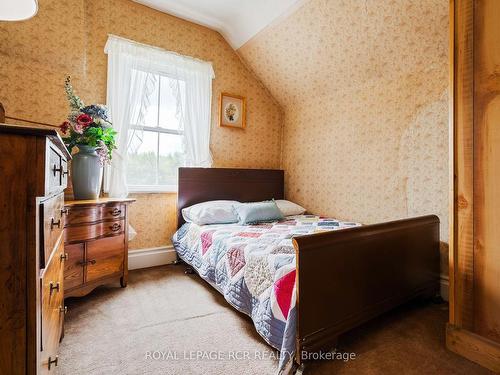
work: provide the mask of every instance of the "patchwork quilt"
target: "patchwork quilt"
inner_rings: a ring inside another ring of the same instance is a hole
[[[227,224],[205,225],[201,226],[191,223],[184,224],[173,236],[173,244],[180,258],[193,267],[201,277],[214,286],[232,306],[251,317],[258,332],[268,344],[280,351],[280,372],[294,355],[295,323],[295,282],[296,274],[295,251],[291,240],[295,236],[327,231],[339,230],[360,225],[352,222],[344,222],[329,218],[312,215],[288,216],[281,221],[251,225]]]

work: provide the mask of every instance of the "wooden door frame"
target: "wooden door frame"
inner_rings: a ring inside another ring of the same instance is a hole
[[[449,197],[450,205],[449,290],[449,320],[446,331],[446,346],[452,351],[496,372],[500,372],[500,344],[473,333],[474,325],[474,8],[477,0],[450,0],[450,74],[449,78],[450,92],[449,104],[450,154],[450,192]]]
[[[450,0],[450,108],[449,112],[450,122],[450,238],[449,265],[450,287],[449,293],[450,311],[450,324],[461,328],[472,329],[473,319],[473,224],[473,139],[473,100],[474,96],[473,57],[473,29],[474,7],[473,0]]]

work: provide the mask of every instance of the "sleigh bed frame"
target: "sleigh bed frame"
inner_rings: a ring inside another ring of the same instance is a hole
[[[307,354],[335,348],[339,335],[404,303],[416,298],[432,298],[439,294],[439,220],[436,215],[426,216],[315,234],[293,237],[296,256],[297,323],[295,363],[303,368]],[[284,199],[284,170],[206,168],[179,168],[178,212],[178,228],[184,223],[181,212],[184,207],[210,200],[235,200],[247,202],[275,199]]]

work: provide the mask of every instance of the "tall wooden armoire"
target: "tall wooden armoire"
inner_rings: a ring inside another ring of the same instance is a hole
[[[500,372],[500,0],[451,0],[450,44],[452,93],[451,98],[452,148],[452,197],[450,263],[450,319],[447,329],[447,346],[451,350],[496,372]]]

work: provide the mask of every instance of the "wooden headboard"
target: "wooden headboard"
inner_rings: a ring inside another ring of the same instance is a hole
[[[201,202],[213,200],[235,200],[243,202],[250,202],[284,198],[284,170],[257,169],[240,169],[218,168],[179,168],[178,201],[177,206],[178,228],[184,223],[181,212],[182,209]]]

